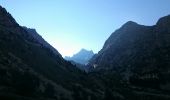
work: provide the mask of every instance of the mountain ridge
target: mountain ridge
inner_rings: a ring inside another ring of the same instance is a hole
[[[129,22],[124,25],[119,29],[112,33],[112,34],[105,43],[103,47],[99,53],[92,58],[89,64],[90,65],[92,70],[97,71],[112,71],[117,73],[120,74],[124,81],[125,81],[129,84],[132,84],[138,86],[150,88],[155,88],[163,90],[170,90],[168,87],[170,84],[170,80],[164,77],[168,77],[170,73],[169,74],[170,66],[170,56],[169,58],[170,52],[170,16],[166,16],[159,19],[157,23],[158,24],[151,26],[146,26],[137,24],[130,22],[130,25]],[[164,87],[164,83],[166,83],[167,87],[166,89],[162,87]]]
[[[41,37],[43,36],[41,36],[37,33],[36,29],[28,28],[24,26],[23,28],[27,31],[29,35],[27,37],[31,39],[31,40],[37,40],[35,42],[39,43],[40,44],[46,48],[47,48],[52,51],[53,54],[56,55],[60,56],[62,58],[61,54],[59,54],[59,52],[47,42]],[[30,34],[30,38],[29,36]],[[31,38],[31,37],[32,37],[33,38]]]
[[[88,62],[94,54],[92,50],[81,49],[78,53],[75,54],[71,57],[66,56],[65,59],[69,61],[73,61],[77,63],[85,65],[89,63]]]
[[[61,100],[65,99],[72,100],[78,97],[79,91],[84,93],[80,98],[86,98],[84,94],[88,95],[90,98],[98,93],[93,92],[95,91],[91,88],[89,93],[86,89],[89,83],[82,82],[88,79],[84,76],[87,75],[69,62],[64,60],[57,51],[53,52],[54,48],[52,47],[34,30],[27,29],[27,30],[18,24],[16,22],[12,16],[3,8],[0,5],[0,34],[1,32],[0,39],[0,79],[0,93],[0,98],[6,100],[6,99],[21,100],[56,100],[54,99]],[[80,77],[85,79],[80,81]],[[82,84],[80,88],[79,84]],[[76,90],[77,88],[82,90]]]

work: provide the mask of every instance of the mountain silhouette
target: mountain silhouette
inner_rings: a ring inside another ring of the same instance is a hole
[[[0,81],[0,99],[5,100],[36,100],[56,100],[60,100],[73,99],[77,98],[78,92],[84,92],[80,99],[82,98],[86,99],[86,94],[90,98],[95,95],[91,89],[89,90],[92,92],[87,92],[86,90],[89,83],[82,82],[87,80],[84,72],[80,71],[77,67],[73,65],[69,62],[63,59],[61,55],[36,32],[35,29],[31,29],[24,27],[20,26],[14,19],[5,9],[0,6]],[[85,80],[80,80],[80,77],[84,79]],[[79,84],[82,84],[80,88]]]
[[[106,41],[103,47],[99,52],[99,53],[92,58],[89,64],[91,66],[92,70],[99,71],[107,71],[107,70],[111,71],[111,70],[115,72],[120,74],[122,78],[122,80],[126,81],[128,84],[132,84],[138,86],[147,87],[156,89],[167,90],[169,91],[170,89],[168,86],[170,86],[170,79],[168,78],[170,74],[169,72],[170,68],[170,35],[170,15],[160,18],[156,24],[157,25],[149,26],[140,25],[134,22],[130,21],[126,23],[119,29],[112,33],[111,35]]]

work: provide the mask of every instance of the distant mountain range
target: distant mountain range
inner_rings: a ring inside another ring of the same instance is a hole
[[[73,61],[77,63],[85,65],[88,64],[89,60],[91,59],[94,54],[92,50],[90,51],[89,51],[85,49],[81,49],[78,53],[74,54],[72,57],[67,56],[63,59],[65,59],[69,61]]]
[[[71,57],[84,64],[88,64],[85,67],[89,70],[87,72],[79,70],[77,64],[73,64],[69,61],[64,60],[61,55],[36,32],[36,30],[20,26],[10,14],[4,8],[0,6],[0,100],[170,100],[170,16],[163,17],[153,26],[148,26],[140,25],[134,22],[130,21],[125,24],[119,29],[112,33],[112,34],[106,41],[103,47],[99,52],[100,53],[94,55],[92,51],[87,51],[83,49],[77,54]],[[89,64],[88,59],[90,59]]]

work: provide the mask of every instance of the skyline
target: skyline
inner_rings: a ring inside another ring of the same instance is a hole
[[[111,34],[113,32],[124,24],[128,21],[133,21],[139,24],[146,25],[150,26],[155,24],[159,18],[170,14],[170,6],[169,8],[170,1],[166,0],[162,1],[156,0],[142,0],[144,1],[129,0],[125,1],[121,0],[104,0],[106,1],[98,0],[85,0],[87,1],[79,0],[69,0],[71,1],[65,0],[59,1],[59,0],[48,2],[50,1],[45,1],[35,0],[37,1],[29,0],[30,1],[17,0],[9,1],[5,0],[1,0],[0,5],[6,8],[9,13],[11,13],[14,18],[21,26],[25,26],[31,28],[35,28],[40,35],[48,42],[58,50],[62,56],[71,56],[76,53],[81,49],[84,48],[88,50],[92,50],[96,53],[101,49],[104,43]]]

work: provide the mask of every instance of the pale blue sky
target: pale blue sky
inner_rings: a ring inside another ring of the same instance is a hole
[[[92,50],[96,53],[101,49],[105,41],[111,34],[113,32],[126,22],[130,20],[142,24],[147,25],[151,25],[155,24],[158,19],[163,16],[170,14],[170,0],[0,0],[0,5],[4,7],[11,13],[18,23],[22,26],[26,26],[30,28],[35,28],[40,35],[51,44],[64,56],[68,56],[72,55],[77,52],[82,48],[89,49],[87,50]]]

